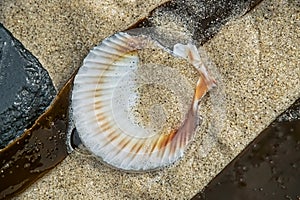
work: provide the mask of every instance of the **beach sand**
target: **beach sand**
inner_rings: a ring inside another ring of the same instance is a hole
[[[188,148],[183,159],[170,168],[154,172],[135,174],[127,173],[112,169],[101,163],[92,156],[76,151],[72,152],[64,161],[49,173],[43,177],[15,199],[139,199],[189,199],[201,189],[221,170],[251,141],[283,111],[300,96],[300,65],[299,58],[300,46],[299,35],[300,7],[298,1],[278,0],[263,1],[256,9],[244,16],[227,24],[219,33],[204,46],[219,73],[218,77],[220,95],[220,99],[216,99],[213,94],[203,102],[203,106],[200,111],[204,118],[204,123],[197,131],[197,135]],[[78,68],[89,50],[103,39],[113,33],[124,29],[147,14],[155,6],[160,5],[163,1],[123,1],[119,3],[115,1],[52,1],[42,2],[28,1],[24,3],[19,0],[12,1],[4,0],[0,5],[4,9],[0,13],[0,20],[40,61],[49,72],[57,89],[61,88],[74,71]],[[218,127],[217,133],[206,128],[212,123]],[[222,111],[220,116],[212,116],[209,112],[214,109],[218,111]]]

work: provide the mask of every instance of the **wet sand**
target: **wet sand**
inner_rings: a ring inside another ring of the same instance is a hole
[[[233,159],[236,155],[283,111],[300,96],[299,37],[300,33],[298,24],[300,19],[299,5],[293,1],[272,0],[263,2],[253,11],[239,19],[229,23],[211,40],[204,46],[219,72],[219,89],[224,95],[224,99],[217,99],[211,98],[202,104],[209,106],[200,110],[202,115],[217,120],[213,122],[207,121],[200,127],[194,140],[187,150],[184,158],[170,168],[151,173],[131,174],[118,171],[105,166],[93,157],[76,151],[70,154],[61,164],[22,193],[16,199],[48,198],[67,199],[190,199]],[[81,2],[55,1],[40,3],[4,0],[0,5],[4,10],[0,14],[0,20],[40,61],[49,72],[57,89],[61,88],[75,69],[79,67],[83,59],[91,48],[107,36],[117,31],[124,29],[136,21],[162,1],[150,1],[146,3],[139,1],[125,1],[121,3],[106,1],[87,1]],[[209,116],[211,101],[215,102],[214,106],[222,106],[222,111],[226,116]],[[212,123],[219,125],[222,129],[217,132],[207,132],[207,126]]]

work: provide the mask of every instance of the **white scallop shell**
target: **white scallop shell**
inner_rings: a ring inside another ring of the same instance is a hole
[[[133,125],[128,118],[124,109],[118,109],[118,105],[112,99],[125,97],[126,98],[133,93],[134,82],[133,77],[129,75],[137,69],[139,60],[137,50],[142,49],[151,39],[144,36],[132,36],[127,33],[120,32],[106,39],[99,45],[95,47],[90,52],[84,60],[83,65],[79,70],[75,78],[72,94],[72,103],[73,115],[76,128],[83,143],[89,150],[106,163],[117,168],[130,171],[142,171],[155,169],[170,165],[182,157],[186,146],[192,138],[197,124],[197,109],[199,101],[204,94],[214,85],[214,80],[209,78],[204,67],[201,63],[196,47],[192,45],[185,45],[179,44],[174,46],[173,54],[184,58],[191,62],[194,66],[199,68],[201,75],[197,84],[193,101],[184,121],[178,129],[166,134],[153,134],[149,136],[143,128]],[[119,81],[124,81],[124,88],[118,89]]]

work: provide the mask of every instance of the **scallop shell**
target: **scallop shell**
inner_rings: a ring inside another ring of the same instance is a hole
[[[75,78],[72,94],[72,101],[73,117],[76,128],[83,143],[89,150],[107,164],[117,168],[129,171],[143,171],[156,169],[170,165],[182,157],[186,146],[192,138],[198,122],[197,110],[200,98],[214,85],[214,80],[208,78],[205,67],[201,63],[196,47],[190,44],[186,45],[179,44],[174,46],[173,55],[182,57],[199,69],[200,75],[191,104],[180,127],[165,134],[147,134],[143,128],[132,124],[128,118],[128,113],[118,106],[116,99],[121,98],[126,98],[130,99],[130,95],[134,94],[134,71],[138,69],[139,60],[138,51],[144,48],[147,43],[155,41],[148,37],[144,36],[133,36],[124,32],[120,32],[106,39],[92,50],[90,52],[84,60],[83,65],[79,70]],[[120,81],[124,82],[124,88],[119,89]]]

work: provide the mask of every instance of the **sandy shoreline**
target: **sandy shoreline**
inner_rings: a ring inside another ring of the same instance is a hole
[[[94,158],[75,151],[53,170],[34,184],[15,199],[49,198],[62,199],[138,199],[142,198],[151,199],[188,199],[193,196],[202,188],[278,115],[283,111],[295,100],[300,97],[299,38],[300,32],[296,24],[300,19],[298,6],[290,1],[271,0],[263,2],[252,12],[242,18],[229,23],[212,40],[205,44],[205,48],[218,69],[222,79],[221,81],[226,103],[224,111],[227,117],[223,119],[222,130],[212,137],[206,137],[205,129],[208,123],[201,126],[195,139],[186,151],[185,157],[171,168],[151,173],[139,174],[130,174],[111,169],[100,163]],[[114,32],[126,28],[162,1],[150,1],[146,3],[131,1],[108,3],[111,1],[88,1],[82,2],[54,1],[46,3],[24,3],[18,0],[13,2],[3,1],[4,12],[0,14],[0,20],[40,61],[49,72],[57,88],[61,88],[71,74],[81,63],[89,49]],[[204,116],[209,109],[203,109]],[[213,116],[217,121],[219,116]]]

